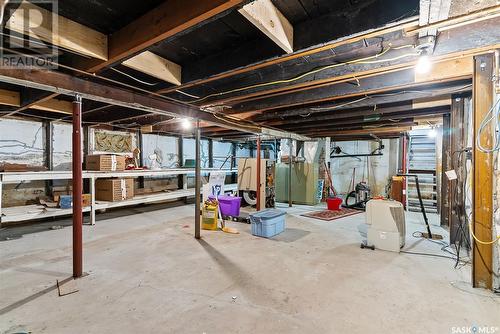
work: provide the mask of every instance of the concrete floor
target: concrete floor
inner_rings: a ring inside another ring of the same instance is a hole
[[[453,269],[454,262],[450,259],[359,249],[364,214],[330,222],[321,221],[298,216],[311,208],[297,207],[288,211],[286,232],[270,240],[251,236],[249,224],[231,224],[242,232],[238,235],[203,231],[203,239],[198,241],[193,238],[193,205],[162,209],[158,206],[123,210],[100,215],[96,226],[84,226],[84,264],[89,276],[77,281],[79,292],[59,298],[54,282],[71,276],[71,229],[67,220],[2,230],[0,246],[0,333],[30,332],[35,333],[230,333],[452,333],[456,327],[483,326],[493,327],[498,333],[500,325],[500,298],[484,290],[469,289],[470,266]],[[446,255],[438,245],[408,236],[406,250]],[[408,232],[422,229],[418,216],[414,215],[408,219]],[[50,230],[52,225],[67,225],[63,229]],[[435,232],[447,233],[435,227]]]

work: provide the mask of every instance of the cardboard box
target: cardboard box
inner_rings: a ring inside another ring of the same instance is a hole
[[[117,155],[90,155],[86,157],[86,170],[95,171],[124,171],[126,166],[125,160],[127,159],[123,156]]]
[[[61,195],[54,195],[53,198],[55,203],[58,203],[59,208],[71,208],[72,206],[72,195],[63,194]],[[91,194],[82,194],[82,203],[83,207],[89,207],[91,204]]]
[[[107,201],[119,201],[127,199],[130,199],[134,197],[134,179],[130,178],[113,178],[111,179],[100,179],[96,180],[95,184],[96,196],[96,200]]]
[[[83,203],[82,202],[83,207],[87,207],[91,205],[91,194],[83,194],[82,197],[82,201]]]

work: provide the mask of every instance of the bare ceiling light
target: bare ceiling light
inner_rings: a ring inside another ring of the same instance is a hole
[[[415,71],[419,74],[424,74],[428,73],[431,69],[432,68],[432,64],[429,57],[426,53],[422,53],[422,54],[419,58],[417,63],[415,67]]]
[[[182,119],[182,120],[181,124],[183,129],[186,130],[190,130],[192,128],[192,124],[190,120],[188,119]]]

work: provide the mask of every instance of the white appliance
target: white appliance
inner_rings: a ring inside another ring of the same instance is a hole
[[[366,205],[366,222],[369,226],[367,236],[367,245],[371,246],[375,246],[375,248],[388,251],[399,252],[405,243],[405,235],[406,231],[405,224],[405,218],[404,207],[400,202],[391,200],[369,200]]]

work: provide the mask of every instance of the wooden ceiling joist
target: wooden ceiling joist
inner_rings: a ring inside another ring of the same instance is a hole
[[[289,53],[293,53],[293,40],[294,36],[293,31],[293,26],[288,20],[275,6],[270,0],[256,0],[242,7],[239,11],[242,15],[286,52]]]
[[[350,135],[354,136],[359,135],[368,135],[373,134],[377,135],[387,133],[399,133],[409,131],[411,130],[411,126],[394,126],[392,127],[386,127],[369,129],[351,130],[339,130],[337,131],[333,129],[328,131],[323,131],[314,133],[314,132],[309,133],[310,136],[321,137],[326,136],[330,136],[332,137],[337,136]]]
[[[0,82],[7,82],[11,84],[28,87],[64,95],[73,96],[77,93],[84,99],[110,104],[127,108],[165,115],[195,119],[239,131],[257,134],[270,135],[279,138],[292,138],[298,140],[307,140],[307,137],[280,130],[267,128],[242,122],[227,121],[211,113],[202,111],[194,106],[174,102],[157,97],[136,93],[132,91],[115,87],[92,82],[63,73],[45,70],[24,70],[4,68],[0,68]]]
[[[379,37],[382,35],[390,34],[401,31],[409,35],[418,35],[419,32],[435,28],[448,31],[460,25],[461,26],[493,19],[500,14],[500,5],[489,8],[472,11],[465,14],[441,21],[429,24],[425,26],[419,26],[419,20],[414,18],[407,19],[388,24],[378,28],[360,32],[312,47],[279,57],[271,59],[244,67],[214,75],[206,78],[191,81],[185,83],[179,87],[162,89],[160,93],[169,93],[173,92],[177,89],[185,89],[193,87],[201,87],[201,85],[233,77],[254,71],[295,60],[299,58],[311,56],[333,49],[337,47],[354,43],[361,41]],[[491,32],[495,31],[490,29]]]
[[[348,113],[355,113],[355,110],[366,108],[372,110],[375,108],[380,111],[382,105],[382,111],[387,108],[383,106],[396,103],[400,104],[405,101],[409,104],[408,109],[410,109],[412,101],[417,100],[417,102],[421,102],[423,98],[428,99],[449,97],[452,94],[457,94],[470,91],[471,87],[468,80],[462,80],[451,83],[413,87],[409,90],[393,91],[388,91],[387,93],[367,95],[361,97],[354,97],[346,99],[309,106],[299,106],[295,108],[286,108],[279,110],[275,110],[258,114],[251,112],[237,115],[246,118],[254,114],[250,119],[257,122],[271,121],[270,125],[278,119],[289,119],[295,117],[324,113],[337,114],[341,111],[343,114]]]
[[[303,128],[318,128],[326,126],[336,126],[342,124],[367,123],[378,120],[388,120],[399,119],[407,117],[424,116],[447,113],[449,112],[449,106],[444,106],[433,108],[412,109],[411,104],[404,104],[406,105],[387,107],[383,107],[376,110],[368,110],[366,109],[353,112],[339,112],[328,115],[306,117],[299,119],[280,121],[267,122],[266,125],[273,126],[281,126],[288,129]]]
[[[177,85],[181,85],[181,66],[159,56],[149,51],[145,51],[123,62],[123,65],[164,81]]]
[[[109,37],[109,56],[107,61],[89,61],[79,64],[79,68],[85,69],[90,72],[97,72],[113,64],[122,62],[128,58],[144,51],[155,44],[182,32],[191,29],[212,18],[232,8],[241,4],[243,0],[166,0],[159,6],[129,24]]]
[[[108,40],[107,36],[97,31],[35,5],[27,1],[23,1],[6,23],[6,28],[21,34],[27,34],[31,37],[71,51],[81,55],[88,56],[105,62],[108,58]]]

